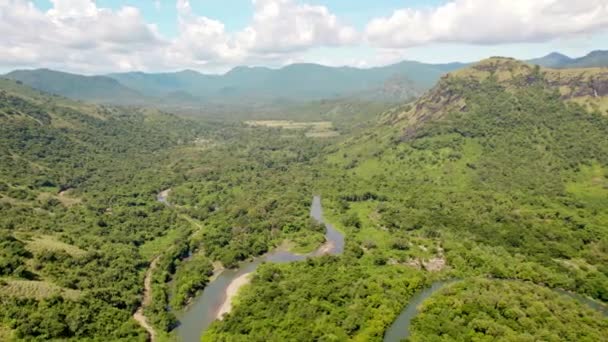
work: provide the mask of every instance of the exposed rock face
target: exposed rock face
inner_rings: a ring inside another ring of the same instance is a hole
[[[510,58],[495,57],[480,62],[470,67],[452,72],[442,77],[438,84],[420,98],[412,105],[397,113],[391,112],[386,116],[385,123],[402,127],[403,131],[402,140],[409,140],[414,138],[419,127],[428,121],[439,120],[449,113],[456,111],[466,111],[467,107],[464,95],[467,90],[475,89],[481,86],[483,81],[491,77],[507,90],[513,90],[534,85],[542,84],[549,90],[558,90],[562,99],[575,101],[585,104],[590,104],[608,96],[608,68],[568,69],[548,69],[535,66]]]
[[[608,96],[608,72],[604,74],[603,74],[601,78],[595,79],[593,80],[591,85],[594,91],[594,95],[597,96]]]
[[[587,97],[603,97],[608,96],[608,70],[604,69],[575,69],[571,70],[551,70],[546,73],[546,77],[548,86],[559,89],[562,98],[567,100],[576,98]]]

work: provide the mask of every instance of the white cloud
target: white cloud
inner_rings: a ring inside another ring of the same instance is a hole
[[[224,24],[220,21],[194,13],[189,0],[176,0],[177,18],[177,36],[169,38],[162,36],[155,25],[147,23],[138,8],[128,6],[112,9],[100,7],[92,0],[51,0],[52,7],[47,11],[42,11],[27,0],[0,0],[0,65],[14,67],[47,67],[78,72],[93,73],[138,69],[145,70],[160,70],[190,68],[213,70],[223,70],[238,64],[280,64],[314,47],[346,45],[355,42],[358,34],[353,28],[343,24],[326,7],[303,4],[292,0],[253,0],[254,10],[250,24],[238,32],[228,32]]]
[[[44,13],[28,1],[18,0],[0,0],[0,65],[20,66],[67,67],[75,71],[115,70],[138,67],[147,63],[145,59],[152,53],[159,53],[167,43],[162,39],[155,26],[145,22],[138,9],[126,6],[114,11],[97,7],[92,0],[52,0],[53,7]]]
[[[254,10],[252,22],[243,30],[232,33],[226,32],[224,24],[219,21],[202,16],[195,16],[188,0],[177,0],[176,5],[178,13],[179,35],[171,50],[172,57],[191,58],[193,64],[204,65],[223,63],[250,63],[289,58],[295,53],[319,46],[334,46],[352,44],[357,38],[357,32],[351,27],[341,24],[336,16],[330,13],[326,7],[301,4],[291,0],[253,0]]]
[[[368,41],[377,46],[396,48],[402,48],[438,42],[451,42],[481,44],[491,44],[545,41],[564,36],[586,33],[608,28],[608,1],[604,0],[469,0],[454,0],[438,7],[423,9],[403,9],[395,11],[391,16],[373,19],[367,26],[365,34]]]
[[[225,26],[222,22],[202,16],[198,16],[193,13],[190,4],[189,0],[177,0],[176,4],[178,15],[178,24],[179,32],[177,38],[173,40],[169,51],[170,57],[182,63],[198,65],[204,65],[212,63],[230,63],[244,58],[245,54],[242,48],[235,43],[234,36],[225,31]]]
[[[241,33],[241,38],[253,51],[261,53],[279,53],[305,49],[322,46],[336,46],[352,44],[357,41],[358,33],[354,28],[341,23],[336,16],[323,6],[314,6],[297,3],[291,0],[253,0],[255,11],[252,24]]]
[[[395,11],[392,15],[371,20],[363,32],[359,32],[324,6],[307,4],[304,0],[252,0],[253,10],[250,22],[241,30],[230,32],[222,21],[194,13],[189,0],[176,0],[177,15],[176,19],[177,33],[175,37],[162,36],[155,24],[147,22],[138,8],[127,6],[112,9],[100,7],[95,0],[51,0],[52,8],[45,12],[35,6],[31,0],[0,0],[0,68],[35,67],[46,67],[85,73],[99,73],[128,70],[143,70],[154,71],[192,68],[210,71],[222,71],[239,64],[279,66],[291,61],[323,63],[337,65],[371,66],[396,61],[404,57],[408,47],[449,42],[467,44],[499,44],[507,42],[543,41],[585,33],[594,33],[608,27],[608,0],[452,0],[442,5],[425,9],[404,9]],[[160,10],[160,0],[152,0],[155,7]]]

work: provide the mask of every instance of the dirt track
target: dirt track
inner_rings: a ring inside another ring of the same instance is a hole
[[[144,308],[149,305],[152,299],[152,290],[151,286],[152,280],[152,274],[160,257],[156,257],[152,262],[146,273],[144,283],[144,290],[143,301],[134,314],[133,317],[149,334],[149,341],[155,342],[156,338],[156,333],[153,327],[148,323],[147,319],[144,314]]]

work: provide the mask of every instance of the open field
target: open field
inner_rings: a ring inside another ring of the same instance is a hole
[[[77,299],[80,295],[80,291],[60,287],[47,281],[14,280],[10,279],[2,279],[0,282],[0,294],[26,298],[32,298],[41,299],[48,298],[54,295],[59,295],[71,299]]]
[[[155,239],[148,241],[140,247],[140,253],[145,259],[150,260],[155,256],[159,254],[185,234],[179,229],[172,229],[167,231],[165,235],[158,237]]]
[[[336,137],[340,135],[339,132],[335,131],[311,131],[306,133],[305,132],[305,136],[311,138],[327,138]]]
[[[249,126],[256,127],[260,126],[273,128],[294,129],[316,129],[318,130],[325,129],[325,130],[333,128],[333,124],[329,121],[325,121],[299,122],[288,120],[252,120],[244,122]]]
[[[254,127],[261,127],[278,128],[292,130],[306,130],[305,136],[311,138],[327,138],[339,136],[341,134],[334,129],[333,123],[329,121],[323,121],[299,122],[288,120],[252,120],[244,122],[249,126]]]
[[[26,240],[27,248],[28,250],[34,253],[44,251],[63,251],[69,254],[74,257],[78,257],[83,256],[86,252],[85,250],[81,249],[76,246],[68,244],[58,240],[56,237],[49,235],[39,235]]]

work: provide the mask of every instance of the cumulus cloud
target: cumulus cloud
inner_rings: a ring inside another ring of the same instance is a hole
[[[287,60],[308,49],[321,46],[333,46],[351,44],[356,41],[358,34],[352,27],[344,24],[324,6],[313,6],[290,0],[252,0],[254,11],[251,21],[243,30],[229,33],[221,21],[193,13],[189,0],[176,0],[178,34],[174,37],[162,37],[155,25],[146,22],[139,9],[129,6],[112,9],[100,7],[92,0],[51,0],[52,7],[47,11],[42,11],[28,0],[0,0],[0,65],[15,67],[28,66],[60,68],[80,72],[99,72],[141,69],[145,70],[176,69],[193,67],[218,68],[244,63],[269,63]]]
[[[292,0],[253,0],[254,10],[252,21],[247,27],[240,31],[232,33],[226,32],[223,22],[202,16],[195,16],[188,0],[177,0],[176,6],[178,11],[179,34],[172,49],[172,55],[193,59],[194,63],[201,64],[213,63],[220,60],[226,63],[264,61],[291,57],[294,53],[321,46],[334,46],[351,44],[356,40],[358,35],[355,29],[341,23],[325,6],[314,6],[298,3]]]
[[[245,53],[242,47],[237,44],[233,36],[225,30],[225,25],[220,21],[202,16],[198,16],[193,13],[190,4],[189,0],[177,0],[176,4],[178,15],[178,24],[179,32],[178,37],[173,40],[172,45],[169,50],[169,55],[177,62],[202,65],[210,63],[229,63],[243,58]]]
[[[321,46],[334,46],[347,45],[356,42],[358,35],[357,31],[352,27],[344,24],[324,6],[314,6],[306,4],[300,4],[290,0],[253,0],[255,10],[252,24],[240,34],[241,42],[247,45],[253,51],[263,53],[267,52],[274,53],[287,52]]]
[[[111,70],[136,68],[146,63],[145,56],[151,52],[159,51],[168,43],[161,38],[156,26],[146,23],[137,8],[126,6],[115,11],[97,7],[92,0],[52,0],[53,7],[44,13],[30,2],[21,0],[0,0],[0,63],[4,65],[19,66],[55,66],[70,65],[71,69],[82,71],[102,69]]]
[[[438,7],[423,9],[401,9],[394,12],[391,16],[373,19],[366,27],[365,34],[368,41],[377,46],[396,48],[403,48],[437,42],[450,42],[480,44],[491,44],[546,41],[554,38],[591,32],[608,28],[608,2],[604,0],[487,0],[454,0]]]
[[[545,41],[558,37],[594,32],[608,28],[608,2],[604,0],[452,0],[439,6],[422,9],[400,9],[389,16],[372,19],[361,33],[324,6],[307,4],[304,0],[251,0],[253,11],[250,22],[242,29],[230,32],[221,20],[194,13],[189,0],[175,0],[177,34],[171,37],[163,36],[154,24],[147,22],[138,8],[130,6],[109,9],[102,7],[95,0],[51,0],[51,8],[44,12],[30,0],[0,0],[0,68],[45,67],[88,73],[98,73],[126,70],[170,70],[192,68],[219,71],[241,64],[282,65],[290,61],[314,61],[337,65],[343,64],[367,66],[396,61],[404,56],[404,48],[440,42],[453,42],[473,44],[497,44],[511,42]],[[370,45],[377,47],[374,54],[350,58],[343,54],[322,57],[318,52],[320,47],[333,47],[366,48]],[[160,0],[153,0],[153,5],[160,9]]]

